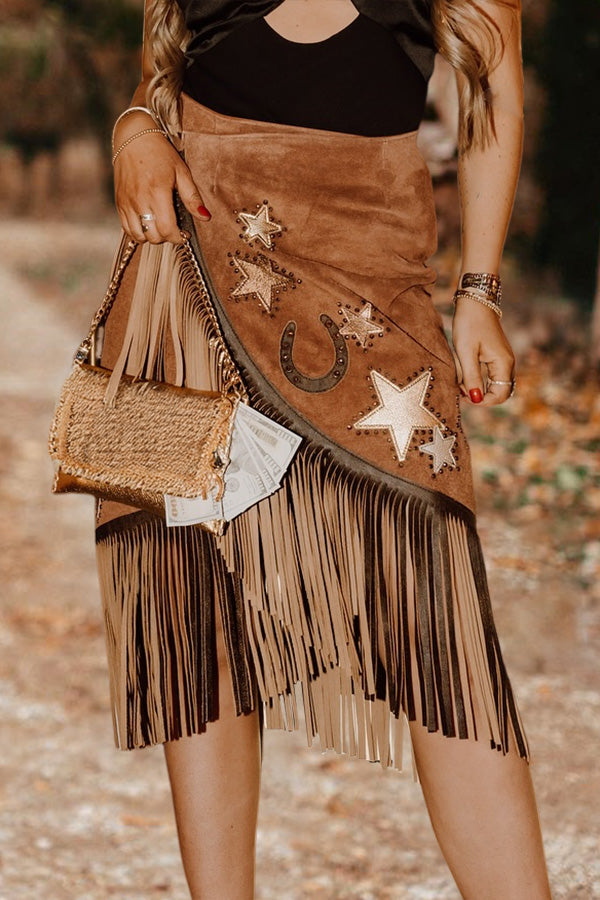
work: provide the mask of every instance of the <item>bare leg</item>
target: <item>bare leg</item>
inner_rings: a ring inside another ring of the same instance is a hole
[[[220,720],[208,724],[206,732],[164,744],[183,862],[192,900],[254,900],[255,841],[260,783],[260,748],[258,712],[236,718],[219,619],[217,615],[217,645],[219,661]]]
[[[411,734],[417,767],[431,821],[440,846],[464,900],[551,900],[535,798],[528,765],[515,751],[503,756],[483,742],[447,738],[438,733],[429,734],[424,727],[411,722]]]

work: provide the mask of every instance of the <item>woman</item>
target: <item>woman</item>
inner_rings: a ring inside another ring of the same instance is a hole
[[[433,827],[460,891],[468,900],[539,900],[550,896],[524,734],[495,633],[474,519],[468,448],[460,424],[460,401],[487,406],[504,403],[514,388],[514,357],[500,324],[499,266],[519,172],[522,132],[519,0],[360,0],[256,0],[248,5],[219,0],[147,0],[142,82],[114,132],[116,201],[124,230],[141,244],[179,241],[173,188],[193,218],[199,251],[223,332],[249,388],[252,403],[304,438],[280,490],[233,520],[222,538],[192,527],[168,530],[159,519],[106,502],[98,517],[98,555],[105,607],[117,743],[124,748],[164,742],[184,865],[192,898],[244,900],[254,897],[254,848],[260,772],[260,709],[270,727],[296,726],[295,686],[300,684],[309,734],[327,747],[401,768],[403,714],[408,720],[416,764]],[[460,192],[462,212],[462,271],[452,328],[459,373],[430,299],[435,274],[426,262],[436,248],[431,182],[415,142],[436,47],[454,65],[461,98]],[[129,306],[121,300],[108,323],[102,362],[113,365],[121,347]],[[183,158],[161,130],[182,141]]]

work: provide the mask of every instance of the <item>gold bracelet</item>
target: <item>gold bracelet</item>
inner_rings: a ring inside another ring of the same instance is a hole
[[[118,156],[128,145],[141,136],[149,134],[160,134],[167,138],[169,137],[166,132],[161,128],[148,128],[136,133],[127,139],[118,149],[114,154],[112,158],[112,163],[113,167]]]
[[[454,294],[453,299],[453,303],[456,304],[457,299],[464,297],[474,300],[491,309],[497,314],[499,318],[502,318],[502,311],[498,304],[485,296],[483,292],[477,293],[476,294],[475,289],[467,290],[458,289]]]
[[[118,124],[126,117],[135,112],[142,112],[148,115],[153,121],[158,128],[161,124],[152,110],[147,107],[141,106],[134,106],[126,109],[118,116],[114,123],[112,131],[111,145],[114,153],[115,139],[115,132]]]

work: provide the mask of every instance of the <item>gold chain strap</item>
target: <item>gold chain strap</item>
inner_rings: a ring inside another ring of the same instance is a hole
[[[202,273],[186,232],[181,231],[181,244],[176,245],[176,253],[182,256],[191,265],[197,287],[204,307],[215,333],[215,338],[222,355],[223,369],[224,393],[233,395],[243,401],[247,401],[248,397],[242,378],[230,354],[222,333],[221,328]],[[125,247],[102,302],[91,322],[88,334],[79,347],[75,356],[75,362],[81,364],[88,362],[94,342],[96,331],[103,323],[109,314],[117,295],[126,268],[139,244],[131,238]]]
[[[96,332],[108,315],[113,305],[126,268],[138,246],[136,240],[130,239],[125,248],[120,258],[119,263],[112,277],[103,300],[91,322],[88,334],[79,347],[75,355],[75,362],[82,364],[88,360],[93,346]]]

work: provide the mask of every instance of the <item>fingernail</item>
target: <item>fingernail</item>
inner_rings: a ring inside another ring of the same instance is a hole
[[[482,392],[480,388],[474,388],[469,391],[469,395],[473,403],[478,403],[482,402],[483,398]]]
[[[201,205],[197,207],[198,214],[203,218],[207,220],[211,219],[211,215],[209,211],[204,205]]]

